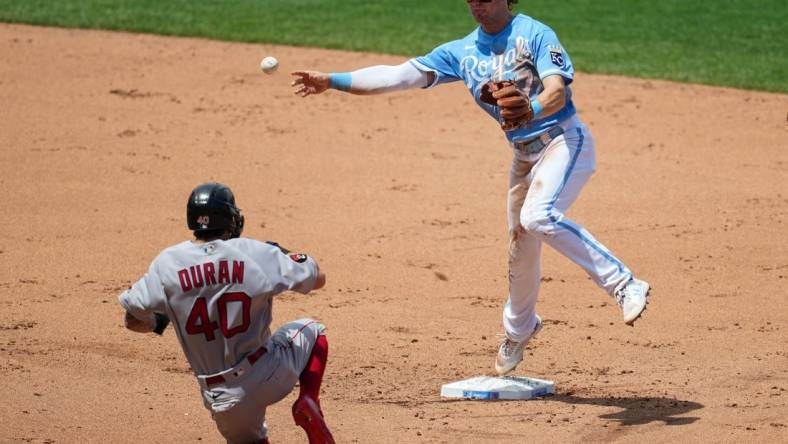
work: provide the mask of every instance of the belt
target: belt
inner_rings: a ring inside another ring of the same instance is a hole
[[[546,132],[535,138],[527,141],[519,141],[512,144],[516,150],[528,155],[539,153],[556,138],[563,134],[564,132],[563,128],[559,126],[555,126]]]
[[[254,365],[261,357],[267,353],[267,349],[263,346],[262,346],[255,351],[247,355],[246,358],[250,365]],[[220,374],[220,375],[211,376],[204,379],[205,384],[209,387],[226,382],[226,380],[224,376]]]
[[[250,365],[254,365],[266,352],[267,354],[267,349],[263,346],[262,346],[255,351],[249,354],[246,358],[249,361]]]

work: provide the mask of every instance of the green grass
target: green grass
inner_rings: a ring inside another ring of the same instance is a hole
[[[515,8],[548,24],[555,29],[579,71],[665,79],[788,93],[788,4],[782,0],[561,0],[551,2],[524,0]],[[0,21],[69,27],[95,28],[175,35],[196,36],[224,40],[324,47],[398,54],[409,56],[424,54],[440,43],[463,36],[475,26],[462,0],[65,0],[0,0]]]

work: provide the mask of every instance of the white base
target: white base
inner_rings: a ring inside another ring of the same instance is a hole
[[[441,392],[441,397],[492,400],[527,400],[555,393],[555,383],[551,381],[525,377],[511,376],[497,377],[479,376],[442,385]]]

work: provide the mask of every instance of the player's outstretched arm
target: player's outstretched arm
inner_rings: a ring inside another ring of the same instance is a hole
[[[290,74],[296,77],[291,84],[295,89],[295,94],[305,97],[314,94],[319,94],[329,89],[334,89],[360,95],[369,95],[409,89],[419,87],[425,87],[431,84],[434,79],[434,73],[420,70],[409,61],[396,66],[380,65],[364,68],[352,72],[342,73],[326,73],[315,71],[296,71]]]

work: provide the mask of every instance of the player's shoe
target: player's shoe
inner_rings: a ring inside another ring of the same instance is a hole
[[[648,295],[650,291],[650,287],[647,282],[633,278],[621,288],[615,291],[615,298],[622,309],[625,324],[632,325],[638,319],[646,308]]]
[[[536,314],[536,324],[533,331],[529,337],[522,341],[514,341],[506,337],[500,346],[496,360],[495,367],[497,373],[502,376],[514,370],[523,359],[524,349],[528,342],[537,335],[543,326],[542,319]]]
[[[334,439],[325,422],[318,404],[310,397],[306,396],[300,396],[295,402],[292,407],[292,414],[296,424],[304,429],[307,435],[309,444],[335,444]]]

